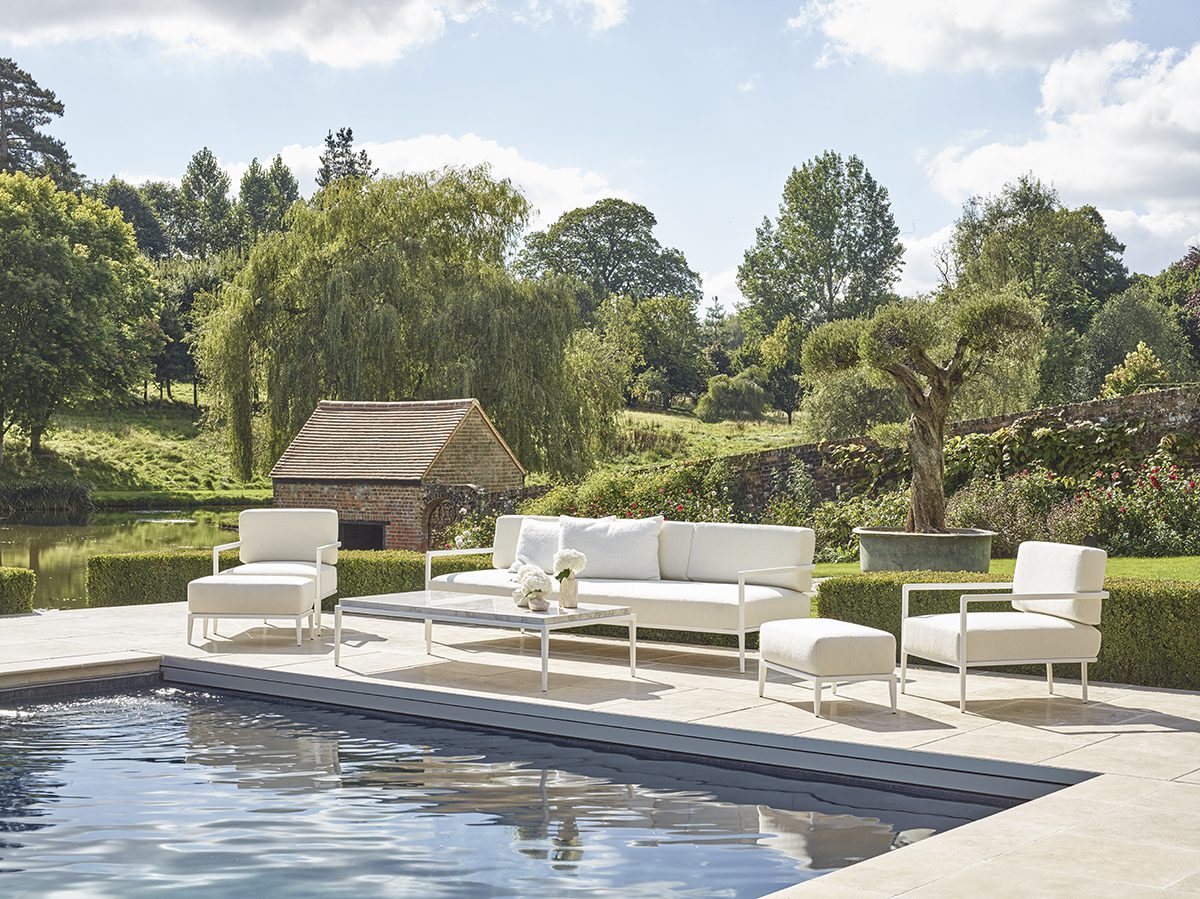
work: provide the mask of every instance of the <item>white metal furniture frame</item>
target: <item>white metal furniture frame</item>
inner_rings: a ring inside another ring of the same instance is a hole
[[[1071,602],[1090,598],[1102,600],[1109,598],[1108,591],[1080,593],[1013,593],[1014,582],[966,582],[962,583],[931,583],[905,584],[902,589],[901,630],[900,652],[901,656],[900,681],[901,693],[906,692],[907,659],[909,654],[904,649],[904,629],[909,618],[909,598],[912,591],[948,591],[982,589],[1011,592],[965,593],[960,596],[958,643],[959,655],[957,659],[931,659],[958,667],[960,712],[966,712],[966,674],[969,667],[1045,664],[1048,690],[1053,693],[1053,663],[1081,664],[1082,703],[1088,702],[1088,664],[1096,661],[1098,657],[1002,658],[969,661],[968,645],[969,627],[968,606],[973,603],[1027,601],[1058,601]]]
[[[330,549],[340,548],[342,542],[337,541],[315,547],[315,563],[314,576],[315,598],[312,613],[317,635],[323,635],[323,627],[320,611],[321,601],[337,592],[336,588],[323,589],[321,572],[323,552]],[[214,546],[212,553],[212,575],[220,575],[220,556],[221,552],[239,548],[243,542],[240,540]],[[232,618],[237,617],[262,618],[262,614],[249,614],[241,615],[223,614],[219,617]],[[214,618],[213,628],[214,634],[219,619]],[[207,619],[204,625],[203,635],[207,637]]]
[[[549,635],[553,631],[599,623],[624,624],[628,627],[630,676],[636,678],[636,616],[626,607],[581,603],[578,608],[565,610],[554,608],[541,613],[518,607],[510,597],[449,591],[425,590],[372,596],[342,598],[334,610],[335,665],[340,666],[343,614],[399,619],[422,620],[425,626],[426,652],[432,654],[432,629],[434,623],[477,626],[537,632],[540,636],[541,662],[541,692],[548,690],[549,651]]]
[[[739,672],[744,673],[746,669],[746,634],[758,632],[759,626],[746,627],[746,601],[745,597],[746,579],[747,575],[778,574],[812,571],[816,568],[814,564],[805,564],[764,568],[746,569],[739,571],[738,582],[738,627],[733,629],[710,626],[690,626],[683,623],[660,626],[662,630],[687,632],[714,633],[734,635],[738,636],[739,660]],[[494,551],[492,547],[472,549],[435,550],[425,552],[425,589],[432,589],[432,560],[436,557],[446,557],[489,554]],[[809,613],[809,608],[804,608],[805,618]]]
[[[897,678],[894,671],[887,673],[847,676],[818,676],[773,662],[769,662],[759,658],[758,695],[764,698],[768,669],[776,671],[811,683],[814,695],[814,716],[821,718],[822,689],[824,684],[832,684],[832,690],[836,695],[839,684],[866,681],[884,681],[888,683],[889,689],[891,710],[894,715],[897,711]]]
[[[202,637],[207,640],[209,633],[209,622],[212,621],[212,630],[214,635],[221,636],[215,632],[220,619],[261,619],[265,621],[272,619],[294,620],[297,647],[303,644],[303,621],[308,618],[308,636],[311,641],[318,632],[320,618],[315,605],[307,611],[296,616],[274,615],[265,618],[261,612],[247,613],[222,613],[218,616],[201,613],[189,613],[187,623],[187,643],[192,646],[194,620],[198,618],[202,619]]]

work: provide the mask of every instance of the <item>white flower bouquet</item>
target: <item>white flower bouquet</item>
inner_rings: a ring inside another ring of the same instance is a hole
[[[570,577],[575,577],[585,569],[587,560],[585,554],[577,550],[566,548],[558,551],[554,556],[553,563],[554,577],[561,582]]]
[[[549,605],[548,596],[553,590],[553,579],[537,565],[527,564],[518,569],[516,576],[518,587],[513,594],[514,600],[519,607],[528,607],[536,611],[544,611]]]

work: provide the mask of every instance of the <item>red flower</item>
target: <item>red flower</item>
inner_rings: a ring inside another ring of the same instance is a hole
[[[1157,490],[1161,490],[1161,484],[1157,478],[1152,474],[1149,479],[1153,487]]]
[[[676,508],[677,511],[683,511],[684,507],[683,504],[678,504]]]

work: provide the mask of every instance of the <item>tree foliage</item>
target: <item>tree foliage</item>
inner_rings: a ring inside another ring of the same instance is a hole
[[[1191,345],[1193,359],[1200,364],[1200,246],[1191,246],[1183,257],[1152,278],[1147,279],[1147,285],[1152,296],[1164,305],[1174,311]]]
[[[378,175],[378,169],[374,167],[365,149],[355,152],[353,130],[349,127],[342,127],[335,132],[329,131],[324,141],[325,147],[320,156],[320,163],[316,177],[318,187],[323,188],[342,178],[369,179]]]
[[[65,108],[53,92],[40,86],[30,74],[19,68],[11,58],[0,58],[0,172],[48,175],[63,189],[76,189],[79,185],[79,179],[64,143],[43,131],[42,127],[63,114]]]
[[[907,526],[910,531],[939,532],[945,529],[944,465],[943,452],[945,425],[957,390],[993,363],[1027,353],[1042,336],[1041,311],[1037,304],[1012,289],[995,293],[966,291],[947,292],[934,302],[918,299],[881,306],[869,319],[833,321],[814,330],[804,344],[803,364],[807,377],[834,376],[860,367],[891,380],[901,390],[909,409],[909,448],[913,466],[911,502]]]
[[[1106,376],[1098,398],[1104,399],[1130,395],[1164,384],[1172,380],[1170,374],[1154,352],[1143,340],[1135,349],[1128,353],[1123,362],[1115,368]]]
[[[763,340],[760,348],[763,383],[767,397],[773,408],[785,413],[790,426],[794,412],[799,408],[802,393],[801,380],[801,361],[805,330],[796,320],[789,315],[780,320],[771,334]]]
[[[187,255],[201,258],[230,249],[237,241],[237,230],[233,203],[229,196],[231,185],[230,177],[220,166],[213,152],[206,147],[196,153],[189,162],[182,180],[179,193],[180,221],[179,247]]]
[[[696,416],[709,423],[727,420],[757,420],[762,418],[767,396],[763,387],[756,382],[749,371],[744,371],[732,377],[719,374],[709,378],[706,392],[700,396],[696,406]]]
[[[38,178],[0,173],[0,439],[15,424],[29,434],[34,452],[56,409],[65,398],[81,394],[97,395],[121,391],[143,375],[157,346],[156,311],[157,298],[148,264],[138,250],[132,229],[117,210],[93,198],[59,190],[48,177]]]
[[[703,381],[705,363],[694,302],[686,298],[671,296],[651,297],[635,302],[631,297],[615,296],[605,301],[598,311],[599,324],[607,338],[624,349],[632,361],[631,370],[635,382],[642,386],[634,392],[644,402],[653,394],[665,409],[676,396],[696,395]]]
[[[645,206],[616,198],[607,198],[585,208],[578,208],[565,213],[545,231],[529,234],[517,262],[517,269],[526,276],[564,275],[579,279],[592,290],[594,303],[616,295],[627,296],[635,300],[658,296],[677,296],[698,303],[701,297],[699,275],[690,269],[682,251],[662,245],[653,233],[658,221]],[[584,307],[580,310],[585,319],[590,319],[592,308]]]
[[[852,155],[847,159],[828,151],[792,170],[785,183],[777,220],[764,219],[738,270],[738,285],[747,299],[747,310],[757,319],[762,333],[768,333],[787,314],[806,326],[867,314],[887,299],[902,266],[903,249],[891,210],[887,190],[876,182],[860,158]]]
[[[236,212],[239,237],[244,246],[249,246],[263,234],[283,229],[284,215],[300,197],[298,183],[281,156],[276,155],[269,168],[264,168],[257,158],[252,159],[240,182]]]
[[[235,280],[206,299],[198,328],[201,371],[218,396],[231,431],[235,462],[244,475],[255,467],[254,398],[260,395],[264,408],[263,463],[277,458],[320,399],[389,400],[477,396],[526,466],[575,473],[590,462],[597,420],[612,416],[611,391],[588,380],[600,365],[595,348],[571,344],[577,321],[572,290],[560,280],[522,281],[513,277],[503,264],[528,215],[528,202],[509,182],[494,180],[484,167],[388,177],[366,182],[348,179],[334,180],[309,203],[295,205],[286,231],[261,238]]]
[[[97,190],[97,196],[105,205],[117,208],[128,223],[132,226],[138,247],[151,260],[164,259],[173,249],[171,241],[166,232],[155,208],[137,188],[114,176]]]

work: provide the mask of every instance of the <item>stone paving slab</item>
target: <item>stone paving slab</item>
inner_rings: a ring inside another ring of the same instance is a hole
[[[435,628],[434,655],[426,655],[421,623],[347,618],[342,668],[333,667],[331,615],[323,637],[297,648],[292,629],[243,620],[223,621],[219,635],[189,647],[185,640],[185,606],[176,604],[52,612],[0,618],[0,687],[146,669],[164,656],[219,662],[258,669],[519,701],[583,716],[603,712],[758,733],[935,752],[966,759],[1031,762],[1100,773],[1093,779],[776,894],[800,897],[969,896],[1157,896],[1200,893],[1200,693],[1093,684],[1089,706],[1078,702],[1079,684],[1057,671],[1056,694],[1048,697],[1043,679],[972,673],[968,685],[969,714],[958,713],[955,672],[916,668],[897,715],[890,715],[878,683],[850,684],[825,699],[823,719],[813,717],[810,690],[783,680],[771,680],[765,700],[758,697],[754,661],[740,674],[733,651],[648,642],[639,646],[639,678],[628,678],[626,643],[564,634],[551,637],[550,692],[538,692],[539,641],[510,632],[446,625]]]

